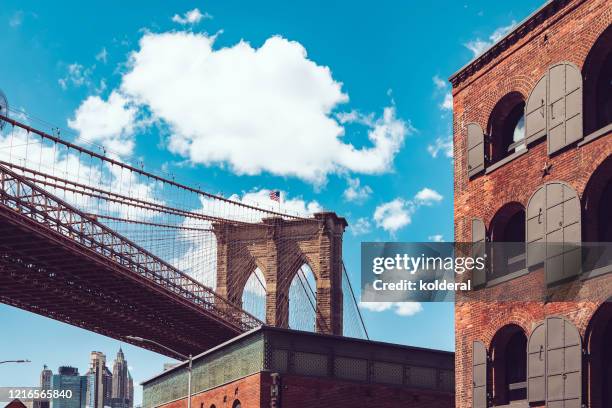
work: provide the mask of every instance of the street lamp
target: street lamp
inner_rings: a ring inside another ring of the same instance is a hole
[[[155,341],[141,337],[128,335],[129,336],[124,336],[128,339],[136,342],[153,344],[166,350],[188,361],[188,404],[187,408],[191,408],[191,388],[192,366],[192,355],[190,354],[187,356],[168,347]]]
[[[28,363],[32,361],[25,359],[21,359],[23,360],[8,360],[0,361],[0,364],[7,363]]]

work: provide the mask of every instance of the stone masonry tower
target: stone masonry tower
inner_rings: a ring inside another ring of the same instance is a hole
[[[216,224],[213,229],[217,240],[217,292],[236,304],[241,304],[242,294],[249,276],[258,267],[265,277],[266,293],[266,324],[279,327],[288,327],[289,319],[289,289],[292,280],[302,265],[307,264],[311,268],[316,280],[316,332],[342,335],[343,300],[342,287],[342,236],[347,223],[345,219],[331,212],[316,213],[312,219],[287,220],[280,218],[265,218],[261,223],[233,226]]]

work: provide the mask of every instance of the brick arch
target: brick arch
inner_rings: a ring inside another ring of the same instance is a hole
[[[487,347],[487,351],[491,349],[495,335],[508,326],[516,326],[522,329],[527,337],[531,334],[531,322],[534,321],[534,316],[523,309],[519,308],[514,309],[512,313],[506,314],[502,316],[496,316],[495,324],[483,332],[481,339]]]
[[[504,217],[505,213],[512,212],[514,215],[514,211],[520,209],[524,212],[526,209],[526,207],[520,199],[517,193],[517,197],[512,197],[501,205],[496,209],[487,215],[487,219],[485,221],[487,228],[487,232],[492,232],[495,223],[502,217]]]
[[[231,300],[235,303],[240,303],[246,282],[254,269],[259,266],[266,280],[266,323],[277,327],[288,327],[288,293],[291,281],[301,266],[305,263],[309,265],[317,281],[317,331],[342,335],[342,235],[347,224],[345,219],[333,213],[317,213],[313,219],[288,220],[280,218],[268,218],[257,224],[229,225],[214,225],[214,231],[217,241],[217,293]]]
[[[492,112],[499,102],[506,96],[512,93],[518,93],[525,102],[531,90],[536,84],[540,76],[534,77],[533,78],[525,75],[515,75],[500,81],[491,89],[487,89],[487,96],[484,101],[482,106],[479,110],[481,115],[478,119],[479,124],[485,129],[487,129]]]
[[[581,42],[584,46],[577,48],[573,54],[574,61],[582,72],[588,57],[591,51],[598,41],[606,31],[608,29],[612,26],[612,18],[607,19],[601,19],[597,20],[592,24],[590,25],[588,30],[583,30],[580,34],[581,38]],[[612,16],[612,14],[607,13],[608,16]]]

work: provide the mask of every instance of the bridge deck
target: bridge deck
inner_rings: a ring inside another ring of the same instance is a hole
[[[241,333],[261,325],[260,321],[214,292],[70,205],[4,167],[0,165],[0,301],[29,311],[128,342],[125,336],[132,335],[151,339],[185,354],[196,354],[215,346]],[[160,353],[169,354],[164,349],[157,349]]]

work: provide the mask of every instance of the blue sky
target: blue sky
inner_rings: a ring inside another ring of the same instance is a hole
[[[353,282],[358,282],[360,241],[404,241],[453,240],[453,197],[451,143],[452,107],[446,78],[540,5],[539,1],[491,2],[323,2],[240,2],[236,1],[176,2],[72,2],[52,3],[4,0],[0,13],[0,53],[3,57],[0,86],[14,107],[111,148],[126,160],[143,159],[148,169],[164,168],[180,180],[201,184],[206,190],[226,195],[254,193],[267,189],[282,190],[287,210],[302,206],[332,210],[347,218],[352,227],[345,233],[344,258]],[[120,342],[2,305],[0,309],[1,332],[13,334],[0,336],[0,358],[31,358],[31,365],[0,366],[0,386],[34,385],[44,362],[54,370],[61,364],[75,365],[85,373],[90,350],[101,350],[113,359]],[[454,347],[452,304],[426,304],[416,307],[370,305],[362,310],[372,339],[450,350]],[[159,372],[165,358],[125,344],[124,349],[136,382]],[[254,148],[250,157],[244,155],[244,143]],[[292,154],[290,142],[301,146],[298,154]],[[250,129],[246,140],[238,128]],[[91,117],[114,124],[105,127]],[[216,134],[227,135],[217,144]]]

